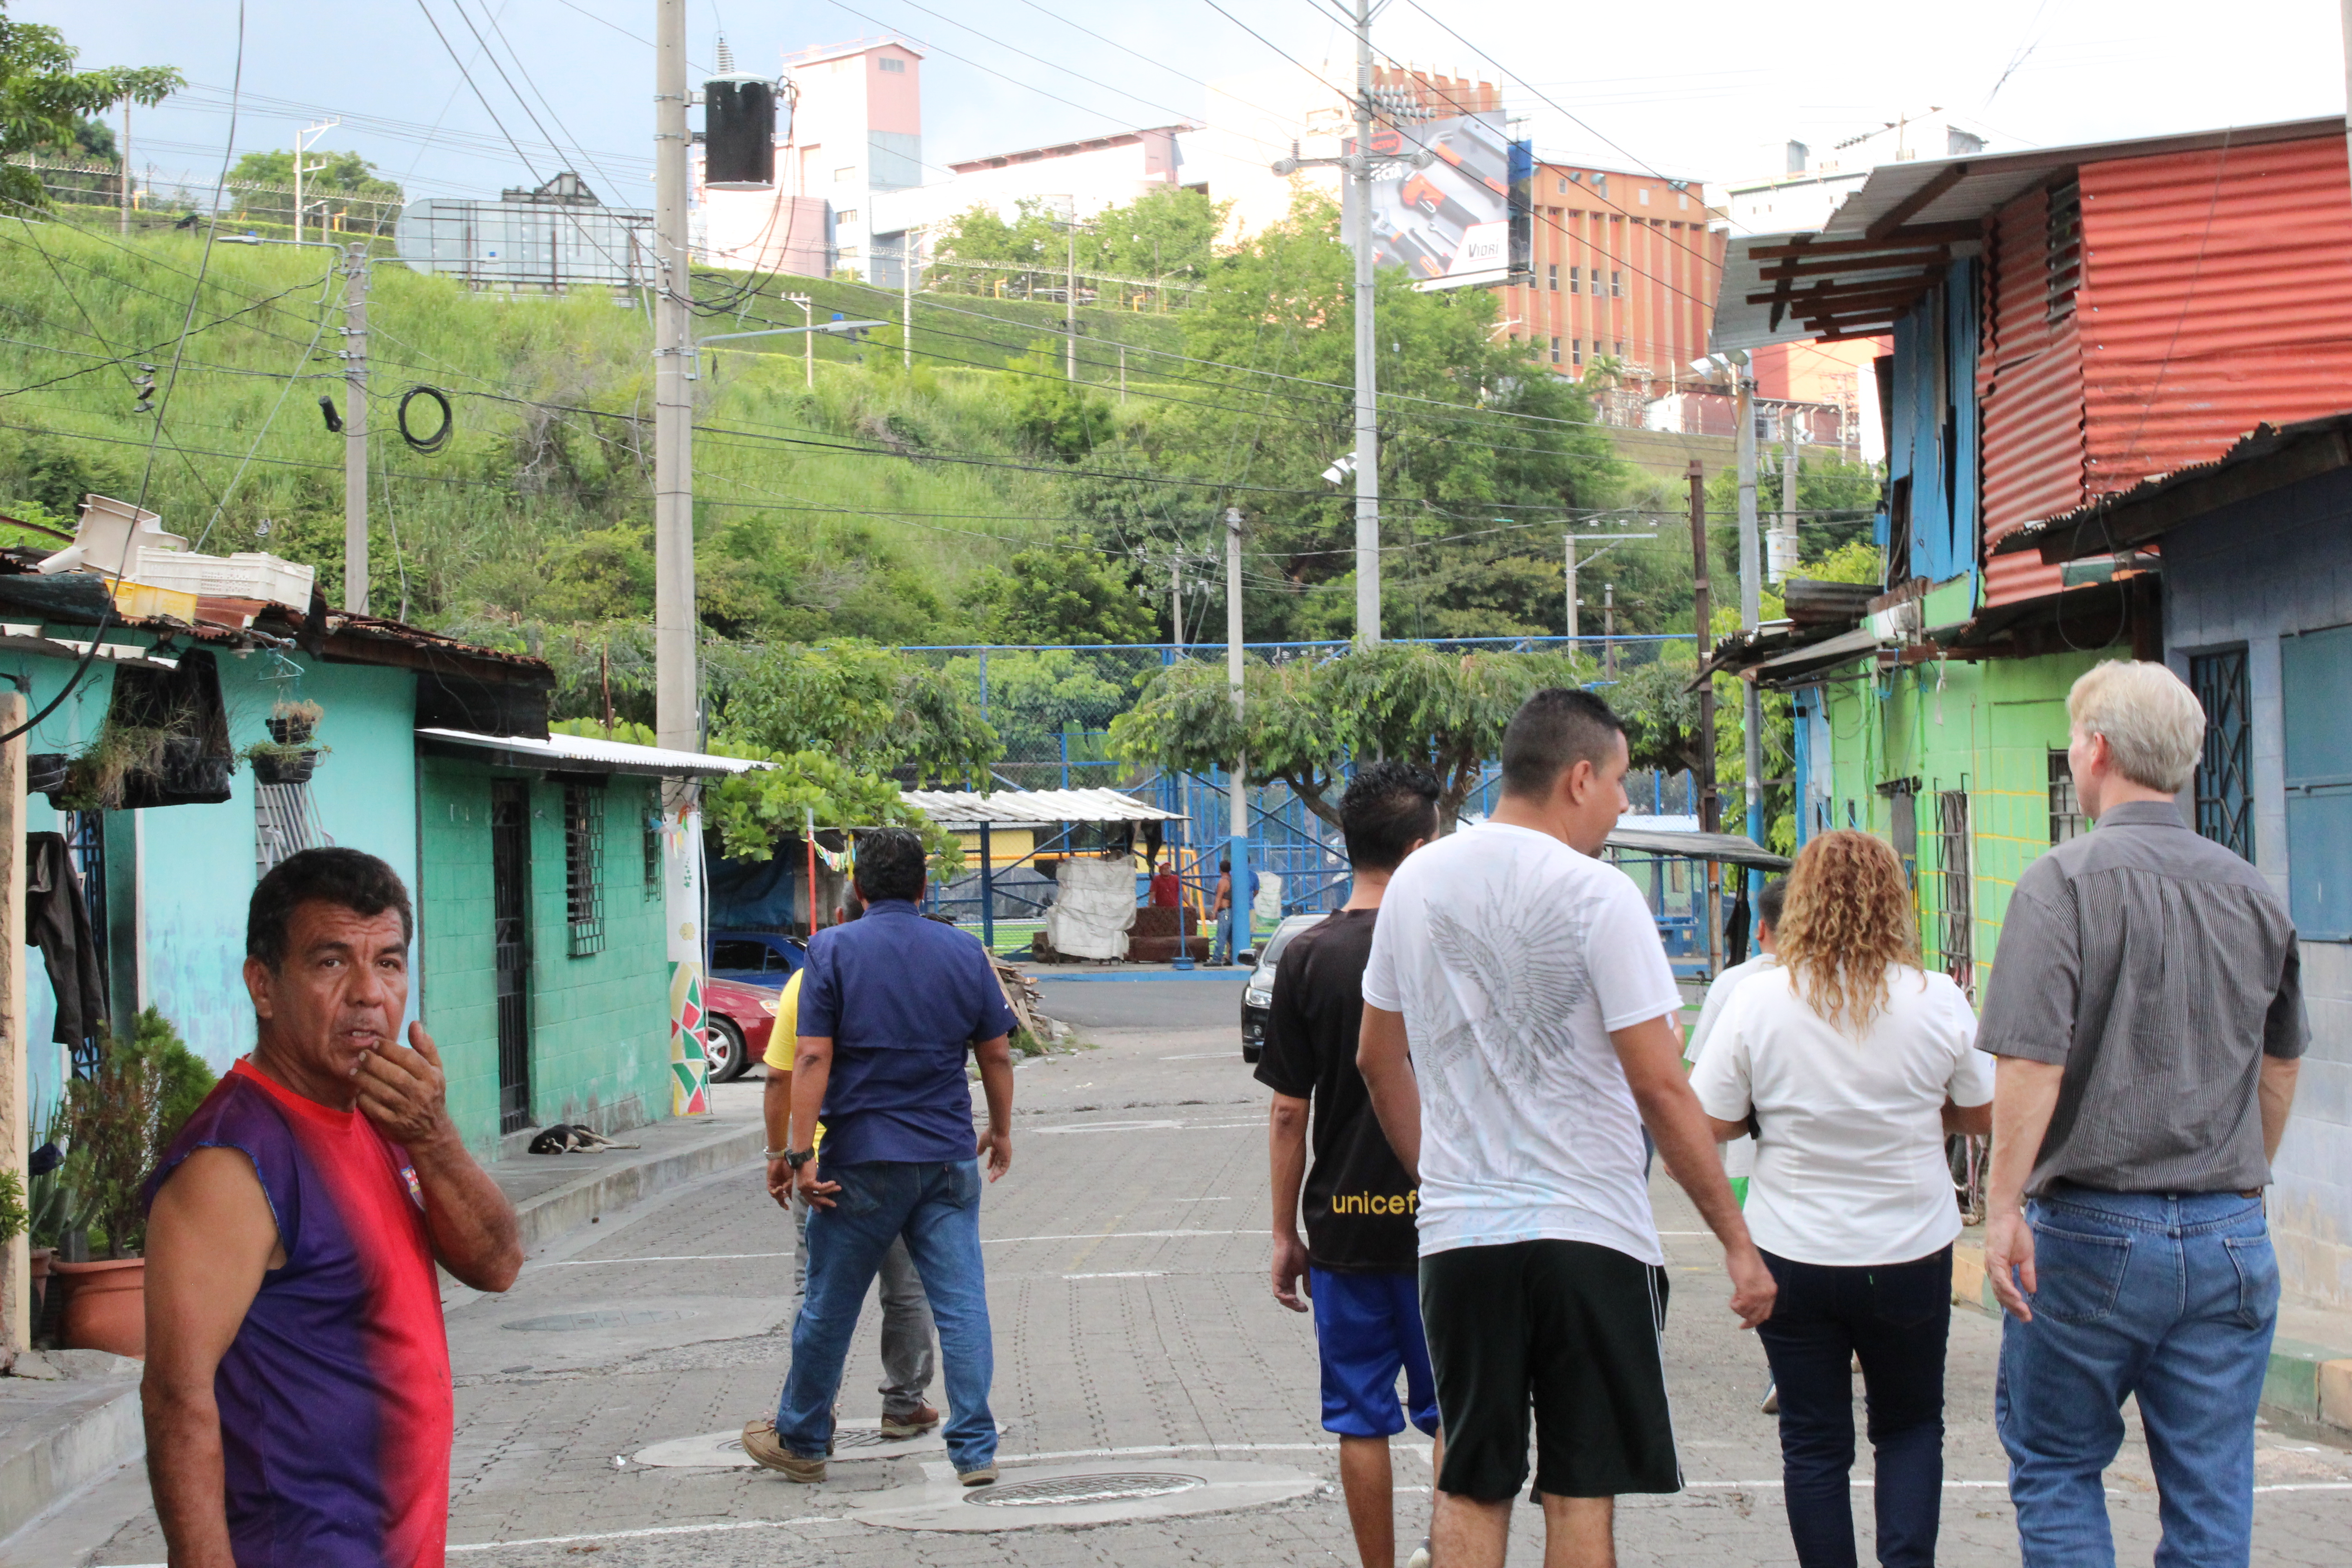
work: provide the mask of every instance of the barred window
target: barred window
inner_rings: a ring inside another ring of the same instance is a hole
[[[2190,658],[2190,684],[2208,717],[2208,727],[2194,779],[2197,831],[2252,862],[2254,855],[2251,804],[2251,707],[2246,647],[2242,645]]]
[[[2069,753],[2064,748],[2050,748],[2047,760],[2049,841],[2053,846],[2070,841],[2083,833],[2084,822],[2072,773]]]
[[[567,914],[570,956],[589,956],[603,951],[605,943],[603,894],[604,848],[604,791],[584,785],[567,783],[563,792]]]
[[[663,897],[665,890],[661,840],[662,817],[657,810],[647,810],[643,818],[644,897],[649,900]]]

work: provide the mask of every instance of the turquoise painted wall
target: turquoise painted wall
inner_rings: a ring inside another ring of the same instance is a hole
[[[2074,679],[2103,657],[2119,657],[2118,649],[2017,659],[1932,662],[1824,683],[1832,761],[1831,812],[1834,826],[1856,826],[1893,840],[1893,804],[1875,788],[1885,780],[1917,777],[1916,820],[1919,840],[1916,910],[1923,948],[1931,964],[1942,966],[1943,871],[1937,841],[1937,796],[1943,791],[1967,791],[1972,835],[1972,954],[1979,993],[1990,968],[2010,896],[2023,868],[2049,847],[2048,751],[2068,743],[2063,699]]]
[[[425,1014],[448,1072],[451,1110],[470,1146],[491,1152],[499,1141],[497,1031],[491,927],[492,889],[488,806],[492,779],[525,779],[530,789],[532,951],[530,1005],[531,1107],[534,1123],[582,1122],[613,1131],[669,1114],[667,970],[658,878],[647,884],[641,824],[656,803],[652,783],[617,777],[603,791],[604,944],[596,954],[572,957],[568,918],[562,784],[464,759],[428,755],[422,760]]]

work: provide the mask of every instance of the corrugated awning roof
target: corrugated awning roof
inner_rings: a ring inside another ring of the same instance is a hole
[[[1621,827],[1610,833],[1606,845],[1617,849],[1730,864],[1769,871],[1786,870],[1791,860],[1764,849],[1744,835]]]
[[[773,766],[766,763],[666,749],[598,738],[552,734],[543,740],[436,728],[419,728],[418,738],[487,753],[491,760],[505,765],[573,773],[603,773],[676,778],[727,776]]]
[[[1093,823],[1181,820],[1182,816],[1147,804],[1112,788],[1097,788],[1055,790],[1000,790],[987,794],[961,791],[903,790],[902,798],[942,827],[1059,825],[1063,823]]]

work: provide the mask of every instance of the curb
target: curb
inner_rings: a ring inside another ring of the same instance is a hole
[[[0,1540],[5,1540],[74,1493],[145,1454],[144,1433],[138,1388],[112,1382],[60,1403],[58,1424],[0,1458]]]
[[[2261,1400],[2263,1414],[2352,1434],[2352,1356],[2340,1350],[2294,1339],[2274,1338]],[[1955,1243],[1952,1297],[1955,1306],[1971,1307],[1997,1320],[2003,1316],[1984,1268],[1981,1243]]]
[[[521,1242],[526,1254],[606,1212],[617,1209],[730,1165],[750,1163],[764,1147],[765,1127],[756,1120],[728,1127],[705,1142],[636,1163],[590,1172],[569,1183],[516,1204]]]

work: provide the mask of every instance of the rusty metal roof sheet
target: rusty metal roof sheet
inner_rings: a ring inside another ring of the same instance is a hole
[[[1109,787],[1053,790],[1003,789],[986,794],[961,791],[905,790],[901,797],[939,825],[945,827],[1022,826],[1082,823],[1129,822],[1181,819],[1181,814],[1166,811]]]

